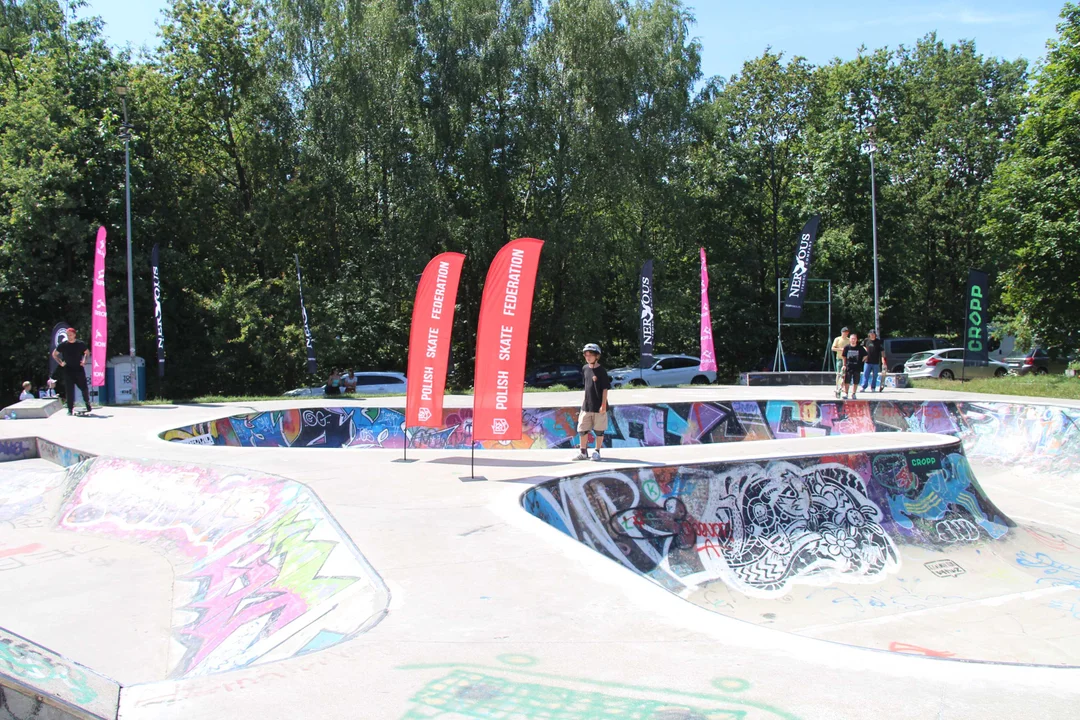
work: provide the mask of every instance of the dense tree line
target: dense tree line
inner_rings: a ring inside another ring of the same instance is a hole
[[[996,306],[1002,321],[1052,342],[1075,342],[1080,315],[1077,167],[1080,11],[1068,4],[1046,65],[1030,77],[1026,61],[983,57],[970,42],[947,45],[931,34],[908,46],[859,52],[856,59],[817,66],[768,50],[730,78],[702,78],[691,13],[677,0],[175,0],[162,23],[160,47],[144,58],[109,49],[97,20],[75,20],[73,7],[55,0],[0,0],[0,302],[6,330],[0,340],[0,381],[6,394],[27,376],[43,381],[48,330],[62,318],[88,332],[92,241],[99,223],[109,229],[110,356],[127,350],[120,84],[130,88],[136,345],[150,359],[154,340],[149,254],[160,243],[168,369],[167,395],[280,391],[306,382],[293,255],[299,255],[321,365],[403,370],[415,279],[431,256],[446,249],[468,254],[459,296],[452,385],[469,386],[479,297],[488,263],[500,246],[518,235],[544,238],[529,361],[575,360],[584,341],[601,342],[609,365],[637,360],[636,278],[642,261],[656,258],[658,349],[697,352],[697,247],[709,252],[717,357],[727,378],[772,354],[775,341],[776,275],[786,273],[797,232],[808,216],[820,211],[823,231],[813,275],[833,280],[833,324],[869,328],[873,319],[869,139],[874,141],[884,333],[958,335],[964,322],[959,302],[969,267],[984,267],[1001,280]],[[785,336],[787,350],[820,358],[827,340],[825,328],[800,328]],[[809,321],[824,319],[822,306],[812,306]]]

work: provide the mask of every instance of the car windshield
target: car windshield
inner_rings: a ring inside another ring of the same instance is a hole
[[[909,362],[923,361],[931,357],[936,353],[933,352],[920,352],[916,353],[909,358]]]

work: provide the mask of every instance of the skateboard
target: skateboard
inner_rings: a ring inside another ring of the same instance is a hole
[[[81,409],[83,410],[75,410],[73,415],[81,417],[93,414],[93,410]]]

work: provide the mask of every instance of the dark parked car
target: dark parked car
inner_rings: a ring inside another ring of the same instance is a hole
[[[1028,374],[1044,375],[1050,373],[1063,373],[1067,361],[1054,357],[1044,349],[1036,348],[1024,354],[1008,357],[1004,361],[1009,367],[1011,373],[1022,376]]]
[[[583,388],[583,378],[581,366],[568,364],[546,364],[538,367],[526,374],[525,381],[528,386],[538,388],[546,388],[556,385],[564,385],[570,389]]]

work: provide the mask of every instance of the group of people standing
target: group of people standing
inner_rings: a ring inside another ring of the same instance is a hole
[[[356,392],[357,384],[357,378],[353,370],[349,369],[347,373],[343,375],[337,369],[333,369],[324,388],[325,395],[339,395],[343,393],[351,394]]]
[[[81,392],[86,411],[91,412],[90,394],[87,382],[85,367],[91,356],[90,351],[85,343],[78,339],[75,328],[67,328],[66,333],[66,342],[62,342],[52,352],[52,356],[64,381],[65,398],[69,415],[73,414],[76,387]],[[40,389],[37,399],[57,398],[56,381],[50,377],[45,388]],[[19,397],[19,401],[35,399],[30,380],[22,383],[22,391]]]
[[[872,392],[876,386],[880,393],[884,387],[884,374],[881,368],[888,367],[883,345],[875,330],[870,330],[864,343],[860,344],[858,334],[845,326],[833,342],[832,349],[837,358],[837,368],[835,394],[836,398],[857,399],[856,388],[865,392],[868,388]]]

